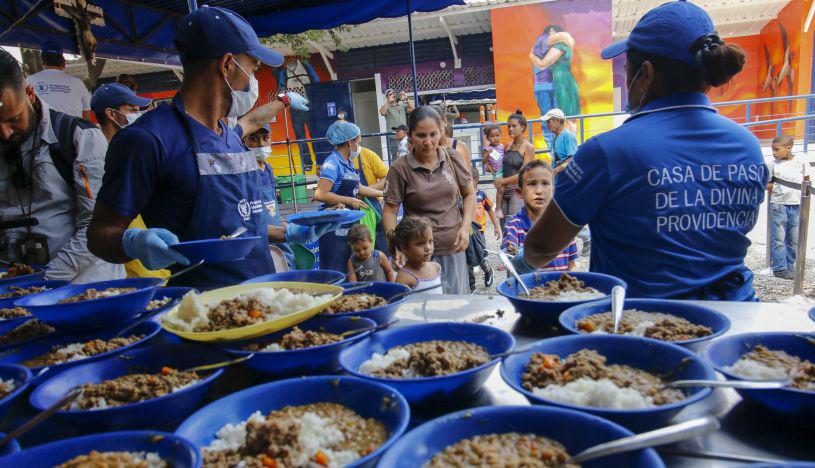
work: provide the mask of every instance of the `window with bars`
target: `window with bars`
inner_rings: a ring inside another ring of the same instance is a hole
[[[450,88],[453,87],[453,70],[440,70],[417,75],[417,84],[420,91]],[[411,92],[413,88],[412,78],[412,74],[404,74],[392,76],[388,78],[388,87],[398,91],[402,91]]]

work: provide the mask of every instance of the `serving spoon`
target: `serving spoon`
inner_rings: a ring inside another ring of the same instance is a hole
[[[626,293],[625,288],[619,285],[617,285],[612,288],[611,295],[611,315],[613,323],[613,334],[618,334],[619,330],[619,326],[624,312],[624,305]]]
[[[400,299],[411,295],[429,291],[437,289],[441,287],[440,285],[435,285],[437,286],[432,286],[403,292],[393,295],[388,301],[388,303],[392,303]]]
[[[717,419],[710,416],[706,416],[677,424],[600,444],[589,448],[564,461],[561,465],[583,463],[594,459],[631,451],[668,444],[700,436],[718,430],[720,425]]]
[[[666,382],[665,386],[674,388],[697,387],[728,388],[754,390],[762,390],[779,389],[787,387],[791,382],[787,381],[767,380],[769,381],[733,380],[722,381],[716,380],[709,380],[700,379],[696,380],[679,380],[671,382]]]
[[[186,267],[172,274],[168,277],[166,281],[168,281],[184,274],[202,265],[206,261],[202,259],[198,262],[192,265]],[[234,239],[247,232],[247,228],[241,226],[229,234],[224,236],[222,240]]]
[[[517,288],[517,284],[521,286],[527,296],[532,296],[530,291],[522,280],[520,276],[512,263],[508,255],[502,251],[489,251],[489,252],[497,254],[502,262],[515,279],[516,281],[516,290]]]
[[[43,410],[34,417],[13,430],[0,440],[0,447],[4,446],[12,440],[21,436],[40,424],[51,416],[62,407],[72,402],[81,395],[81,387],[78,386],[71,389],[64,397]]]

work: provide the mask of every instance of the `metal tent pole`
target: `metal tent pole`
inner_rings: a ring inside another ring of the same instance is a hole
[[[299,213],[296,190],[295,179],[296,170],[294,166],[293,155],[291,148],[291,143],[288,122],[289,116],[287,108],[284,108],[283,118],[285,127],[286,141],[290,172],[291,192],[295,213]],[[304,178],[305,176],[305,170],[304,172]]]
[[[407,14],[410,52],[412,69],[412,75],[414,98],[414,102],[418,105],[419,100],[417,78],[416,60],[412,27],[412,15],[411,11],[410,0],[406,0]]]

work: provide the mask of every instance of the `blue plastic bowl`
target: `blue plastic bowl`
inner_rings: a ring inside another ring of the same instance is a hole
[[[742,378],[725,370],[723,367],[733,365],[743,355],[751,351],[758,345],[763,345],[772,350],[780,350],[815,363],[815,346],[809,341],[813,335],[800,334],[783,332],[773,333],[751,333],[735,335],[722,338],[710,344],[703,352],[703,357],[730,380],[743,380]],[[771,390],[736,390],[744,399],[759,403],[781,413],[797,415],[805,411],[811,414],[815,413],[815,391],[808,391],[790,388]]]
[[[404,397],[388,386],[348,376],[318,376],[277,381],[245,389],[215,401],[195,413],[182,423],[176,431],[177,435],[187,438],[200,448],[207,447],[215,438],[215,433],[226,424],[235,424],[245,420],[257,410],[265,414],[284,407],[326,402],[341,404],[353,410],[364,418],[374,418],[385,426],[389,433],[389,437],[384,444],[366,456],[351,463],[349,467],[371,466],[404,432],[410,418],[410,410]]]
[[[164,281],[159,278],[128,278],[126,279],[114,280],[83,284],[71,285],[34,295],[21,298],[14,302],[16,306],[27,308],[38,319],[58,329],[73,330],[96,328],[114,324],[134,318],[142,313],[158,288]],[[109,288],[130,288],[131,286],[138,289],[132,292],[98,299],[68,303],[59,303],[59,301],[81,294],[91,288],[99,290]]]
[[[354,312],[330,314],[322,313],[316,316],[311,320],[331,320],[344,317],[363,317],[372,320],[378,324],[382,324],[386,323],[392,319],[396,313],[397,309],[407,300],[406,296],[391,303],[381,306]],[[406,286],[398,283],[384,282],[372,282],[371,286],[360,290],[359,289],[346,294],[360,294],[365,293],[377,295],[388,300],[394,295],[411,290]],[[338,285],[347,288],[361,283],[342,283]]]
[[[497,286],[497,292],[508,299],[518,313],[528,320],[539,326],[547,326],[556,325],[560,313],[569,308],[592,301],[575,301],[563,302],[539,301],[525,298],[523,290],[514,279],[509,279]],[[613,276],[598,273],[584,272],[569,272],[568,274],[584,282],[587,287],[592,287],[605,294],[610,295],[612,288],[617,285],[627,287],[625,282]],[[521,275],[522,282],[530,289],[560,278],[563,272],[537,272]]]
[[[523,387],[521,375],[525,370],[532,354],[538,352],[557,355],[563,359],[582,349],[591,349],[606,357],[609,364],[628,365],[658,375],[663,375],[673,371],[672,380],[697,379],[716,380],[716,375],[712,367],[690,350],[668,343],[647,338],[618,335],[572,335],[542,340],[532,345],[530,351],[506,357],[501,365],[501,375],[505,382],[522,394],[532,403],[558,406],[582,411],[611,420],[637,432],[663,426],[684,407],[708,397],[712,391],[708,388],[691,388],[685,390],[686,398],[678,403],[642,409],[611,409],[564,404],[537,396]]]
[[[245,284],[265,282],[299,282],[329,284],[337,284],[342,282],[345,278],[346,274],[333,270],[294,270],[286,272],[269,274],[252,278],[242,282],[241,284]]]
[[[25,281],[17,283],[0,285],[0,295],[6,294],[12,291],[12,287],[19,288],[24,288],[36,286],[45,287],[52,289],[58,288],[67,285],[69,281],[53,280],[50,281],[41,279],[37,280]],[[14,306],[14,302],[22,297],[18,296],[2,299],[0,299],[0,308],[10,308]],[[11,320],[20,320],[18,319],[8,319]]]
[[[298,350],[271,352],[255,352],[253,357],[243,363],[244,366],[261,373],[275,375],[304,375],[335,372],[339,370],[338,356],[341,351],[351,345],[367,337],[372,332],[368,331],[347,338],[340,342]],[[321,331],[338,334],[347,331],[371,327],[377,325],[371,320],[359,317],[347,317],[326,321],[316,321],[310,320],[297,325],[302,330]],[[267,343],[280,338],[292,330],[291,328],[255,339],[229,343],[220,346],[225,352],[240,356],[245,356],[254,353],[244,350],[245,346],[254,343]]]
[[[20,366],[22,362],[49,352],[52,348],[73,343],[82,343],[97,338],[104,340],[111,338],[123,328],[123,326],[117,326],[98,330],[60,334],[41,338],[34,343],[30,343],[23,347],[19,346],[6,350],[0,359],[0,364],[15,364]],[[143,339],[136,342],[106,353],[102,353],[85,359],[48,366],[48,371],[43,374],[39,374],[45,367],[35,367],[29,368],[33,376],[32,383],[42,382],[44,378],[65,369],[101,359],[105,357],[120,353],[142,344],[160,332],[162,327],[157,323],[146,321],[130,331],[125,335],[145,335]]]
[[[195,446],[185,439],[170,433],[153,431],[125,431],[90,435],[57,441],[29,448],[2,459],[2,465],[12,467],[49,467],[61,464],[77,456],[87,454],[94,450],[101,452],[116,451],[139,452],[155,452],[173,468],[197,468],[201,466],[201,458]]]
[[[380,460],[378,466],[384,468],[409,468],[422,466],[447,447],[461,440],[478,435],[512,432],[531,433],[552,439],[562,443],[570,454],[574,455],[594,445],[632,435],[630,431],[616,424],[598,417],[575,411],[560,408],[519,406],[492,406],[460,411],[434,419],[410,431],[391,447]],[[591,461],[581,465],[586,468],[597,467],[657,468],[665,466],[654,450],[646,449]]]
[[[434,340],[464,341],[482,346],[491,354],[503,353],[514,348],[515,341],[511,334],[497,328],[486,325],[470,323],[436,322],[401,327],[380,332],[342,351],[339,360],[344,371],[365,379],[389,385],[396,389],[412,404],[418,404],[460,396],[468,396],[477,392],[500,360],[494,359],[483,365],[450,375],[411,379],[396,379],[376,377],[358,372],[360,365],[375,353],[385,354],[389,349],[397,346]]]
[[[2,420],[11,408],[14,401],[19,395],[23,393],[30,384],[32,375],[29,369],[21,366],[5,364],[7,365],[0,365],[0,380],[7,380],[12,379],[15,383],[16,387],[12,392],[0,400],[0,420]]]
[[[697,305],[684,301],[678,301],[654,299],[625,299],[625,309],[635,309],[639,311],[667,313],[687,320],[692,323],[709,327],[714,331],[711,335],[688,340],[676,341],[671,343],[697,351],[703,347],[707,341],[722,335],[728,331],[731,324],[729,319],[724,315],[710,308]],[[577,328],[576,322],[589,316],[610,311],[610,298],[598,301],[582,304],[568,309],[561,314],[559,318],[560,325],[569,331],[576,334],[585,334]]]
[[[0,278],[0,285],[4,286],[17,283],[30,281],[43,280],[44,276],[46,272],[44,267],[40,265],[30,265],[35,269],[40,269],[34,273],[26,275],[17,276],[12,278]],[[0,272],[6,272],[9,268],[0,268]]]
[[[189,344],[171,344],[159,346],[153,346],[127,351],[115,356],[89,363],[75,366],[50,378],[38,386],[31,394],[29,400],[34,409],[43,410],[64,397],[72,388],[88,383],[97,383],[132,373],[158,373],[164,366],[181,369],[223,361],[224,355],[211,347]],[[136,403],[100,410],[59,410],[54,416],[70,423],[104,430],[151,427],[180,420],[193,412],[204,399],[214,381],[223,373],[224,369],[218,369],[207,374],[195,384],[161,397]]]
[[[260,239],[260,236],[250,236],[246,237],[240,237],[233,239],[207,239],[188,241],[172,245],[170,247],[185,256],[191,264],[204,260],[208,263],[225,263],[242,260],[247,256]]]
[[[0,458],[20,451],[20,446],[16,439],[13,439],[5,445],[0,448]],[[0,433],[0,438],[5,437],[6,433]]]
[[[147,312],[155,312],[155,315],[150,320],[160,324],[163,316],[173,307],[179,303],[182,298],[186,293],[191,291],[198,292],[197,289],[189,287],[163,287],[158,289],[157,289],[153,299],[161,299],[169,297],[174,300],[156,310]]]
[[[34,319],[33,315],[19,319],[19,321],[15,320],[0,321],[0,336],[5,335],[14,329],[24,324],[28,321]],[[0,352],[22,345],[45,337],[41,337],[37,338],[33,338],[0,344]],[[59,332],[54,332],[52,336],[57,334]]]

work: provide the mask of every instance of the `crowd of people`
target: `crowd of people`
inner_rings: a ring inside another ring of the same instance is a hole
[[[395,281],[434,293],[469,294],[475,289],[474,268],[480,267],[489,286],[495,275],[486,259],[487,221],[520,272],[573,270],[578,256],[576,236],[591,246],[591,268],[626,280],[631,295],[646,297],[753,300],[752,272],[744,266],[747,238],[771,176],[783,181],[800,168],[791,162],[791,139],[782,136],[772,143],[776,161],[767,171],[757,139],[747,130],[716,114],[704,92],[728,82],[744,65],[744,52],[718,38],[707,14],[691,3],[675,2],[654,9],[641,19],[628,39],[603,51],[605,58],[627,53],[626,80],[632,115],[622,126],[579,145],[563,109],[551,108],[542,117],[549,135],[551,163],[540,159],[525,134],[529,122],[520,109],[507,118],[507,138],[499,126],[484,127],[484,147],[477,150],[496,189],[495,203],[479,186],[479,171],[466,144],[454,137],[450,109],[416,105],[404,92],[386,90],[386,103],[378,110],[395,134],[391,167],[361,143],[361,129],[342,117],[329,127],[325,136],[334,149],[321,166],[315,194],[321,209],[363,209],[373,222],[303,226],[284,223],[278,208],[274,172],[266,160],[271,154],[270,119],[288,106],[294,119],[307,119],[308,105],[298,87],[318,78],[309,67],[261,45],[249,24],[237,14],[221,8],[200,8],[179,23],[176,43],[185,75],[173,103],[144,112],[152,102],[135,94],[135,83],[103,84],[90,98],[70,79],[62,86],[43,81],[61,71],[55,54],[43,53],[44,71],[24,79],[18,62],[5,51],[0,52],[0,122],[3,157],[0,163],[0,222],[12,220],[0,238],[1,258],[48,265],[47,278],[85,282],[122,277],[126,274],[167,276],[189,262],[169,246],[184,240],[217,238],[241,226],[258,239],[246,260],[220,265],[204,264],[170,282],[208,290],[294,266],[293,244],[319,244],[321,268],[346,272],[351,280]],[[772,185],[773,268],[778,276],[788,277],[795,264],[796,200],[782,184]],[[262,64],[280,68],[281,94],[259,106],[256,72]],[[551,52],[534,61],[540,73],[570,54],[569,39],[552,28]],[[715,190],[740,190],[752,194],[726,206],[716,203]],[[92,112],[99,126],[80,118]],[[565,93],[557,102],[571,102]]]

